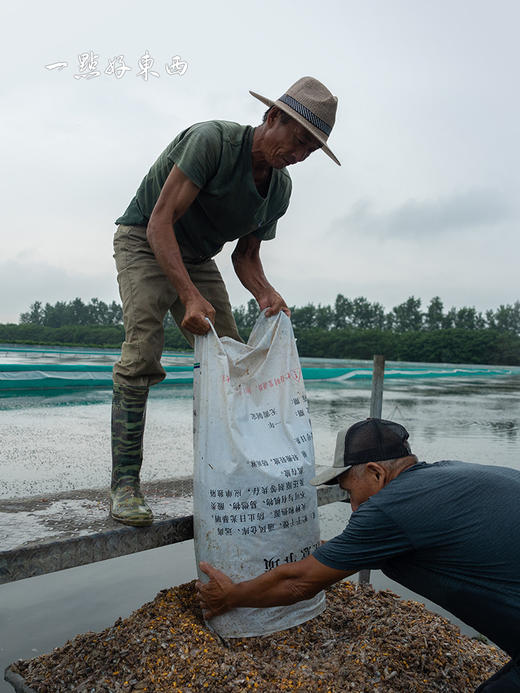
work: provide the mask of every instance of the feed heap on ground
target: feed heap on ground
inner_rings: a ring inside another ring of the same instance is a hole
[[[197,600],[193,582],[160,592],[153,601],[101,632],[80,635],[49,654],[14,664],[12,670],[24,677],[26,684],[39,693],[58,693],[71,690],[76,693],[169,692],[197,693],[205,690],[222,693],[252,690],[261,693],[276,691],[382,693],[469,692],[508,661],[503,651],[461,634],[457,627],[415,601],[405,601],[389,591],[377,591],[345,581],[327,590],[327,608],[323,614],[299,626],[264,637],[222,640],[205,626]]]

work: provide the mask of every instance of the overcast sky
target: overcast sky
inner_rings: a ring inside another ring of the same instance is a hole
[[[8,3],[2,10],[4,30],[2,70],[2,251],[0,257],[0,322],[14,321],[34,300],[118,299],[112,255],[113,221],[123,212],[152,162],[179,131],[195,122],[216,118],[258,125],[265,107],[248,93],[249,88],[275,100],[302,75],[318,77],[339,99],[338,118],[328,143],[343,165],[339,167],[320,151],[290,170],[294,185],[291,204],[274,241],[263,243],[262,256],[267,276],[290,305],[333,302],[337,294],[366,297],[390,308],[413,294],[425,303],[438,294],[447,306],[473,305],[482,310],[517,300],[520,250],[519,211],[520,97],[518,87],[520,4],[517,0],[374,0],[314,2],[249,1],[143,2],[122,1],[77,3],[51,1]],[[245,303],[249,297],[230,268],[231,245],[216,258],[227,283],[233,306]],[[78,55],[94,51],[99,77],[82,79]],[[119,79],[104,72],[119,54],[130,69]],[[147,81],[136,73],[146,51],[155,61]],[[175,55],[187,63],[186,73],[169,75],[165,69]],[[68,63],[63,69],[44,67],[59,62]]]

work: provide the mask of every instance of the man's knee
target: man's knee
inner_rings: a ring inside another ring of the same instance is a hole
[[[150,387],[160,382],[165,378],[166,374],[160,362],[162,350],[154,350],[145,347],[148,345],[141,343],[134,343],[125,341],[122,346],[121,355],[120,360],[114,365],[113,374],[113,380],[116,384],[138,387]]]

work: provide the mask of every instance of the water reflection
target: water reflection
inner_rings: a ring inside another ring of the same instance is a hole
[[[107,478],[110,454],[109,430],[111,389],[84,388],[80,390],[52,390],[0,398],[2,446],[0,450],[0,497],[6,497],[58,491],[68,488],[96,488]],[[446,379],[431,381],[390,380],[385,382],[382,417],[398,421],[408,428],[413,451],[427,461],[455,459],[520,468],[519,432],[520,426],[520,376],[513,375],[482,379]],[[192,470],[192,385],[152,388],[148,409],[143,480],[169,478],[189,475]],[[317,465],[329,465],[334,450],[337,430],[369,415],[370,380],[342,383],[310,383],[307,387],[314,437]],[[77,465],[77,459],[89,459],[89,465]]]
[[[385,382],[382,417],[398,421],[408,428],[413,449],[425,460],[457,458],[483,463],[501,464],[520,468],[520,452],[517,445],[520,426],[520,376],[514,375],[505,378],[479,379],[475,381],[447,379],[426,382],[394,381]],[[336,431],[369,414],[370,383],[339,387],[334,384],[307,387],[317,449],[317,461],[326,464],[320,458],[327,446],[331,446]]]

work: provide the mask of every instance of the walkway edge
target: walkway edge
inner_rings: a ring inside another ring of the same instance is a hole
[[[193,539],[193,515],[157,520],[149,527],[136,528],[123,525],[86,535],[40,542],[34,544],[0,552],[0,584],[7,583],[75,567]],[[336,486],[318,488],[318,506],[337,501],[346,500],[346,493]]]

